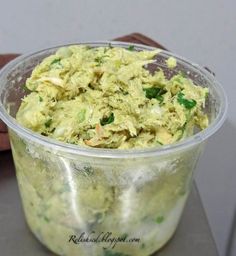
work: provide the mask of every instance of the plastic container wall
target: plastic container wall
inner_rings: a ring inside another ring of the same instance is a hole
[[[149,255],[163,246],[171,237],[176,229],[191,187],[193,174],[198,159],[207,138],[213,134],[223,123],[226,111],[226,101],[224,92],[211,74],[197,66],[177,56],[178,64],[174,70],[169,70],[165,64],[165,59],[174,55],[164,51],[157,55],[157,62],[147,67],[152,71],[161,66],[168,78],[181,71],[196,83],[209,88],[210,94],[206,107],[210,122],[209,127],[178,143],[157,148],[134,150],[91,149],[58,142],[35,133],[18,125],[14,118],[25,92],[22,86],[34,67],[45,57],[55,52],[56,48],[51,48],[31,55],[20,57],[5,67],[1,73],[0,80],[0,111],[1,117],[8,125],[19,187],[27,222],[31,230],[40,241],[51,250],[60,255],[76,255],[107,256],[116,254],[142,256]],[[81,237],[84,231],[84,238],[88,237],[94,240],[89,242],[80,241],[76,244],[75,239]],[[92,47],[108,45],[108,43],[89,43]],[[128,44],[112,42],[115,46],[128,47]],[[136,50],[149,49],[153,48],[135,45]]]

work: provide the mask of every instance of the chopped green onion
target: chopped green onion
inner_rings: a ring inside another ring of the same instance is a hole
[[[185,95],[181,92],[179,92],[177,96],[177,100],[179,103],[180,104],[185,106],[185,108],[190,109],[196,106],[197,102],[193,99],[191,99],[189,100],[184,98]]]
[[[30,92],[32,91],[28,88],[27,87],[24,83],[23,88],[23,90],[26,92]]]
[[[93,170],[92,167],[88,166],[86,166],[82,169],[84,169],[84,174],[87,176],[91,176],[93,174]]]
[[[93,60],[96,62],[97,62],[97,66],[100,66],[103,62],[104,64],[104,58],[106,57],[110,57],[108,55],[104,55],[102,56],[97,57]]]
[[[46,121],[45,124],[46,127],[49,128],[52,122],[52,119],[50,119]]]
[[[128,236],[128,235],[129,234],[125,233],[121,235],[121,239],[125,240]]]
[[[180,75],[184,78],[186,78],[186,74],[182,71],[180,71],[179,74]]]
[[[111,123],[114,122],[114,115],[112,112],[111,115],[109,117],[105,117],[100,120],[100,124],[103,126]]]
[[[157,94],[156,99],[160,101],[161,104],[164,100],[164,99],[162,95],[158,95]]]
[[[43,219],[47,222],[50,222],[50,219],[48,217],[44,216],[43,215]]]
[[[162,102],[163,100],[163,96],[161,96],[167,92],[165,89],[154,87],[149,87],[151,88],[146,88],[142,89],[145,91],[145,96],[149,99],[155,98],[160,101]]]
[[[130,45],[127,49],[127,50],[132,51],[134,50],[134,45]]]
[[[85,120],[86,114],[86,109],[82,109],[78,114],[78,118],[79,122],[83,122]]]
[[[59,58],[54,60],[51,62],[51,66],[52,65],[60,63],[61,59]]]
[[[145,248],[145,244],[143,242],[141,245],[141,249],[144,249]]]
[[[102,62],[102,57],[97,57],[94,59],[96,63],[97,61],[100,65]]]
[[[156,220],[157,223],[159,224],[163,222],[164,221],[164,217],[162,216],[158,216]]]
[[[186,128],[187,122],[185,122],[183,126],[178,128],[178,131],[180,131],[179,135],[177,140],[180,141],[178,140],[182,139]]]

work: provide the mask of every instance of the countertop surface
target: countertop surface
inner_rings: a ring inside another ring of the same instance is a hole
[[[8,152],[0,152],[0,210],[0,255],[9,256],[48,256],[53,254],[41,245],[34,237],[25,223],[24,216],[21,205],[20,198],[15,175],[15,171],[10,150]],[[203,256],[217,256],[218,254],[207,220],[195,183],[194,185],[183,214],[181,221],[173,238],[169,241],[167,245],[157,253],[153,254],[153,256]]]

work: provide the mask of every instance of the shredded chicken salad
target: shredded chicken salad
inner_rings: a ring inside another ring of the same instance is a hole
[[[205,101],[208,94],[208,89],[194,84],[193,81],[181,74],[174,75],[171,79],[167,79],[160,68],[152,74],[146,68],[148,64],[155,62],[155,57],[161,50],[145,51],[136,51],[132,46],[127,49],[109,46],[93,48],[82,45],[75,45],[61,48],[54,54],[44,59],[40,64],[36,66],[31,75],[27,80],[25,86],[30,93],[23,98],[16,119],[21,125],[43,135],[63,142],[92,147],[125,149],[136,148],[143,148],[170,144],[192,135],[195,125],[204,130],[208,125],[208,119],[204,111]],[[172,69],[176,64],[176,60],[172,57],[166,62]]]

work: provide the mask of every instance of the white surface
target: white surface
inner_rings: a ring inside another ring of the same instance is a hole
[[[229,97],[229,113],[227,122],[218,134],[210,139],[197,171],[197,181],[207,214],[221,255],[225,255],[226,244],[235,205],[236,182],[236,103],[235,99],[236,91],[235,77],[236,73],[236,20],[235,15],[236,1],[230,0],[179,0],[141,0],[131,1],[121,0],[117,1],[107,0],[72,0],[68,1],[62,0],[20,0],[10,0],[6,1],[0,0],[1,5],[0,12],[0,53],[13,52],[19,52],[24,53],[51,46],[68,42],[109,39],[132,32],[141,32],[159,41],[173,51],[203,65],[207,65],[217,74],[217,78],[221,81]]]

